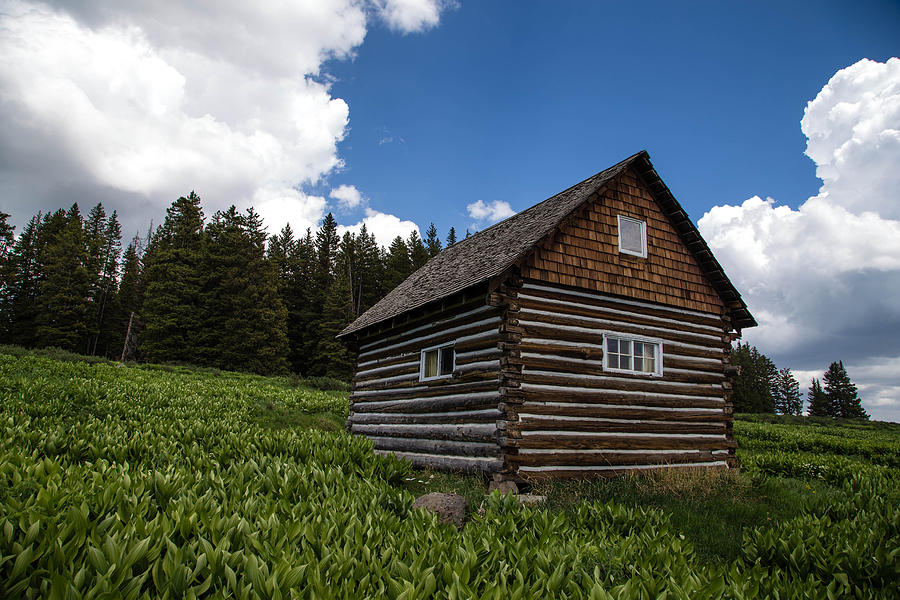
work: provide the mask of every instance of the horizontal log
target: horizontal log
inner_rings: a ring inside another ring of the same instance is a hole
[[[658,450],[681,449],[708,450],[726,450],[734,444],[723,438],[711,439],[705,439],[693,436],[689,437],[632,437],[628,436],[616,437],[598,435],[594,436],[590,435],[566,436],[561,433],[546,434],[528,433],[527,435],[523,432],[522,438],[513,444],[520,449],[532,448],[537,449],[567,449],[574,450],[597,449],[645,449]]]
[[[645,392],[652,394],[671,394],[722,398],[723,391],[720,385],[683,383],[663,380],[662,378],[652,380],[625,378],[616,375],[575,377],[569,374],[538,371],[524,371],[522,382],[526,383],[605,390]]]
[[[684,397],[637,392],[630,394],[620,391],[607,391],[600,389],[587,389],[583,388],[569,389],[557,386],[538,386],[528,383],[524,383],[522,388],[525,393],[526,402],[560,402],[593,403],[615,405],[627,405],[647,407],[686,408],[717,408],[721,409],[724,405],[724,401],[716,398]]]
[[[479,443],[439,440],[376,437],[372,439],[376,450],[381,450],[457,456],[488,457],[496,457],[500,455],[501,448],[495,443]]]
[[[625,310],[636,313],[674,319],[687,322],[714,327],[720,327],[722,323],[722,317],[718,315],[685,309],[670,307],[665,305],[635,300],[628,300],[599,294],[595,292],[569,290],[548,286],[544,282],[534,283],[526,281],[519,295],[537,296],[558,301],[582,303],[607,308]]]
[[[527,352],[549,354],[578,359],[589,359],[598,360],[602,358],[603,353],[602,344],[592,346],[579,344],[573,345],[564,345],[556,343],[541,343],[528,339],[519,344],[519,349],[523,352]]]
[[[361,380],[354,380],[354,390],[373,389],[380,389],[406,387],[420,385],[420,375],[418,365],[414,368],[407,368],[398,374],[387,376],[377,376]]]
[[[602,465],[621,466],[654,465],[663,466],[672,464],[703,463],[723,460],[722,456],[708,451],[694,452],[661,453],[649,451],[645,453],[625,453],[613,452],[596,453],[556,452],[550,453],[521,453],[509,457],[510,464],[521,466],[598,466]]]
[[[471,393],[459,395],[455,394],[450,396],[369,402],[357,402],[352,405],[351,410],[355,413],[375,412],[404,413],[409,414],[425,412],[472,410],[479,409],[496,408],[499,402],[499,393],[487,393],[477,394]]]
[[[420,366],[420,360],[406,361],[357,371],[354,382],[359,382],[405,374],[414,373],[418,373]],[[419,359],[418,354],[414,358]]]
[[[472,323],[440,330],[428,335],[387,345],[378,345],[359,355],[361,360],[371,360],[408,352],[417,352],[424,348],[449,343],[480,334],[487,331],[498,331],[501,320],[496,315]]]
[[[494,347],[498,347],[501,337],[499,327],[495,329],[487,329],[480,333],[472,336],[469,336],[465,339],[457,339],[454,348],[457,353],[464,353],[476,351]]]
[[[396,329],[389,332],[360,346],[361,353],[367,353],[382,347],[424,338],[440,332],[492,318],[500,319],[500,310],[484,304],[480,304],[466,311],[448,314],[436,313],[433,319],[423,324],[413,328]]]
[[[559,420],[524,417],[520,414],[520,419],[515,428],[522,432],[530,431],[549,430],[607,433],[615,432],[622,433],[654,433],[724,435],[726,431],[724,423],[659,422],[639,420],[627,422],[623,421],[595,420]]]
[[[391,454],[398,458],[410,460],[414,466],[450,471],[460,471],[469,473],[476,472],[484,472],[491,473],[501,471],[504,462],[499,458],[466,457],[438,455],[422,453],[398,452],[375,450],[375,454]]]
[[[502,351],[497,348],[496,344],[492,344],[479,351],[470,352],[464,353],[456,352],[456,366],[459,367],[474,363],[486,361],[495,361],[500,360],[503,356]]]
[[[670,368],[687,369],[706,372],[719,373],[723,373],[723,364],[721,356],[706,358],[690,357],[669,352],[664,352],[664,364],[665,368]]]
[[[706,463],[693,463],[682,465],[663,465],[623,467],[591,466],[563,466],[555,467],[551,466],[533,467],[523,466],[519,468],[518,474],[526,481],[533,482],[548,479],[580,479],[600,477],[609,478],[632,474],[640,474],[652,470],[664,469],[687,468],[724,470],[728,468],[725,460]]]
[[[649,336],[663,339],[665,341],[679,341],[692,344],[722,346],[724,332],[720,331],[717,336],[706,332],[702,333],[684,332],[669,327],[647,326],[636,325],[613,320],[570,315],[562,313],[551,313],[546,311],[524,310],[519,314],[520,322],[537,322],[556,326],[586,328],[602,332],[606,331],[626,335]]]
[[[379,359],[362,361],[359,361],[357,365],[357,370],[362,371],[394,365],[406,362],[418,361],[420,357],[419,351],[408,352]]]
[[[486,424],[352,424],[352,433],[375,437],[434,439],[479,442],[495,442],[497,435],[496,422]]]
[[[647,375],[641,374],[613,373],[603,370],[602,361],[595,360],[591,361],[572,359],[550,355],[537,355],[527,352],[523,357],[525,369],[556,372],[562,375],[568,374],[577,375],[613,376],[623,379],[631,379],[647,381]],[[675,369],[668,369],[664,359],[663,370],[663,376],[652,381],[703,384],[719,384],[724,382],[724,375],[720,373]]]
[[[445,423],[494,423],[503,417],[502,412],[496,408],[489,409],[432,413],[417,413],[413,414],[397,413],[352,413],[347,420],[352,424],[401,424],[408,423],[412,424]]]
[[[415,328],[432,323],[439,318],[460,315],[485,305],[486,296],[481,294],[462,296],[455,299],[446,299],[424,311],[418,314],[406,313],[400,318],[396,318],[371,326],[359,340],[361,346],[383,339],[387,335],[392,335],[396,332],[408,331]]]
[[[713,411],[673,410],[666,408],[634,408],[623,406],[606,407],[602,406],[582,406],[559,403],[561,405],[548,405],[529,401],[519,409],[520,415],[524,413],[537,415],[598,418],[612,418],[663,421],[672,421],[706,423],[725,422],[727,418],[721,408]]]
[[[522,296],[520,313],[524,313],[530,310],[547,311],[582,317],[595,318],[613,322],[624,323],[639,327],[662,327],[679,330],[684,332],[720,336],[724,334],[724,322],[720,322],[717,326],[697,324],[670,316],[666,317],[643,314],[625,310],[623,306],[614,310],[607,306],[592,306],[587,304],[553,300],[532,296]]]
[[[605,374],[602,365],[602,361],[595,359],[590,361],[583,359],[573,359],[551,355],[536,355],[529,353],[522,357],[525,369],[534,369],[556,371],[564,373],[575,373],[589,375],[601,375]]]
[[[498,385],[497,380],[462,382],[451,379],[439,380],[446,382],[445,385],[435,386],[421,385],[415,388],[403,389],[367,390],[353,391],[350,394],[351,407],[356,402],[380,400],[393,400],[439,396],[454,394],[471,393],[497,390]]]

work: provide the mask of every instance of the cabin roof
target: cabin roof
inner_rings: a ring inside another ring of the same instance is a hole
[[[484,282],[503,273],[531,251],[534,246],[557,228],[565,218],[577,209],[605,184],[629,168],[633,168],[641,175],[665,213],[730,312],[734,326],[740,328],[755,326],[756,322],[741,297],[728,278],[690,219],[655,171],[646,151],[642,151],[537,204],[524,210],[445,249],[430,260],[344,329],[338,336],[348,335]]]

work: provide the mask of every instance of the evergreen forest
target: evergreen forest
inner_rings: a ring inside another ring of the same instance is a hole
[[[354,353],[335,335],[444,247],[433,223],[422,238],[414,230],[407,239],[396,237],[388,248],[380,247],[364,224],[358,233],[339,234],[337,222],[329,212],[317,230],[295,233],[288,225],[275,235],[268,235],[261,217],[252,207],[241,213],[234,206],[205,218],[200,197],[193,192],[172,202],[161,225],[124,246],[117,212],[108,215],[99,203],[84,216],[76,203],[66,210],[34,215],[18,235],[8,223],[9,215],[0,211],[0,338],[6,343],[35,348],[55,347],[85,355],[143,362],[184,364],[265,374],[292,374],[350,379],[355,362]],[[731,361],[740,371],[732,386],[735,412],[802,415],[805,403],[798,382],[788,367],[779,370],[771,359],[748,344],[736,344]],[[806,394],[810,416],[868,419],[857,392],[841,361],[833,362]],[[456,231],[451,227],[445,241],[447,247],[456,242]]]
[[[7,214],[0,212],[0,337],[5,343],[35,348],[55,347],[82,354],[131,361],[184,364],[266,374],[291,374],[349,379],[356,357],[335,335],[443,248],[433,223],[423,239],[414,230],[406,240],[397,236],[386,250],[364,226],[358,232],[339,235],[337,222],[329,212],[316,231],[294,232],[288,225],[275,235],[268,235],[261,217],[251,208],[242,213],[233,206],[206,218],[199,196],[193,192],[172,202],[161,225],[123,246],[119,216],[97,203],[85,216],[76,203],[66,210],[34,215],[16,236]],[[456,243],[456,232],[451,228],[445,243]]]

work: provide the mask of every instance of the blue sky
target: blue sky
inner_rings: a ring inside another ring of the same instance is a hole
[[[0,0],[0,206],[20,228],[35,213],[78,203],[118,209],[127,237],[160,223],[170,202],[193,189],[201,195],[207,216],[232,204],[257,207],[273,234],[288,222],[300,233],[332,210],[345,231],[366,224],[382,243],[434,222],[443,238],[452,225],[462,236],[542,200],[643,148],[648,150],[658,171],[700,229],[760,324],[743,338],[797,374],[803,389],[834,360],[842,359],[859,387],[864,405],[876,418],[900,421],[900,201],[900,4],[893,2],[572,2],[412,0],[321,0],[301,2],[226,0],[117,0]]]
[[[660,173],[695,221],[712,205],[739,202],[755,194],[774,197],[781,202],[802,201],[819,190],[814,165],[803,153],[806,140],[798,127],[805,106],[836,71],[866,57],[882,61],[899,52],[900,5],[893,3],[818,3],[816,12],[798,3],[757,3],[737,13],[731,3],[650,3],[639,13],[626,3],[577,3],[564,10],[557,3],[469,2],[443,14],[440,26],[424,34],[399,36],[381,27],[372,28],[354,61],[333,61],[325,67],[336,79],[332,91],[350,105],[350,133],[339,146],[347,167],[328,181],[356,185],[375,208],[411,219],[422,227],[434,220],[443,236],[450,225],[462,230],[473,222],[464,209],[469,202],[503,200],[518,211],[639,150],[647,149]]]

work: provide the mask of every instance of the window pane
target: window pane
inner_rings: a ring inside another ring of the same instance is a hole
[[[622,248],[629,251],[637,253],[643,253],[643,244],[642,227],[640,222],[626,219],[619,219],[620,233],[620,243]]]
[[[632,368],[631,356],[627,355],[622,355],[620,359],[620,368],[628,370],[631,370]]]
[[[451,375],[453,371],[454,361],[454,349],[450,347],[440,349],[440,359],[441,357],[440,372],[441,375]]]
[[[610,354],[608,357],[608,367],[616,369],[619,368],[619,355],[615,354]]]
[[[648,372],[652,373],[655,372],[655,359],[651,358],[644,358],[643,360],[644,372]]]
[[[428,378],[438,376],[438,350],[431,350],[424,353],[424,377]]]
[[[643,365],[643,359],[639,357],[635,357],[634,360],[634,370],[637,371],[642,371],[644,370]]]
[[[644,348],[643,355],[646,358],[651,358],[651,359],[655,358],[655,354],[657,346],[656,344],[644,344]]]
[[[614,338],[608,338],[607,343],[608,351],[614,353],[618,353],[618,340]]]
[[[639,357],[643,355],[643,348],[644,344],[640,342],[634,342],[633,345],[633,352],[636,357]]]
[[[624,355],[631,354],[631,341],[624,340],[620,340],[620,353]]]

